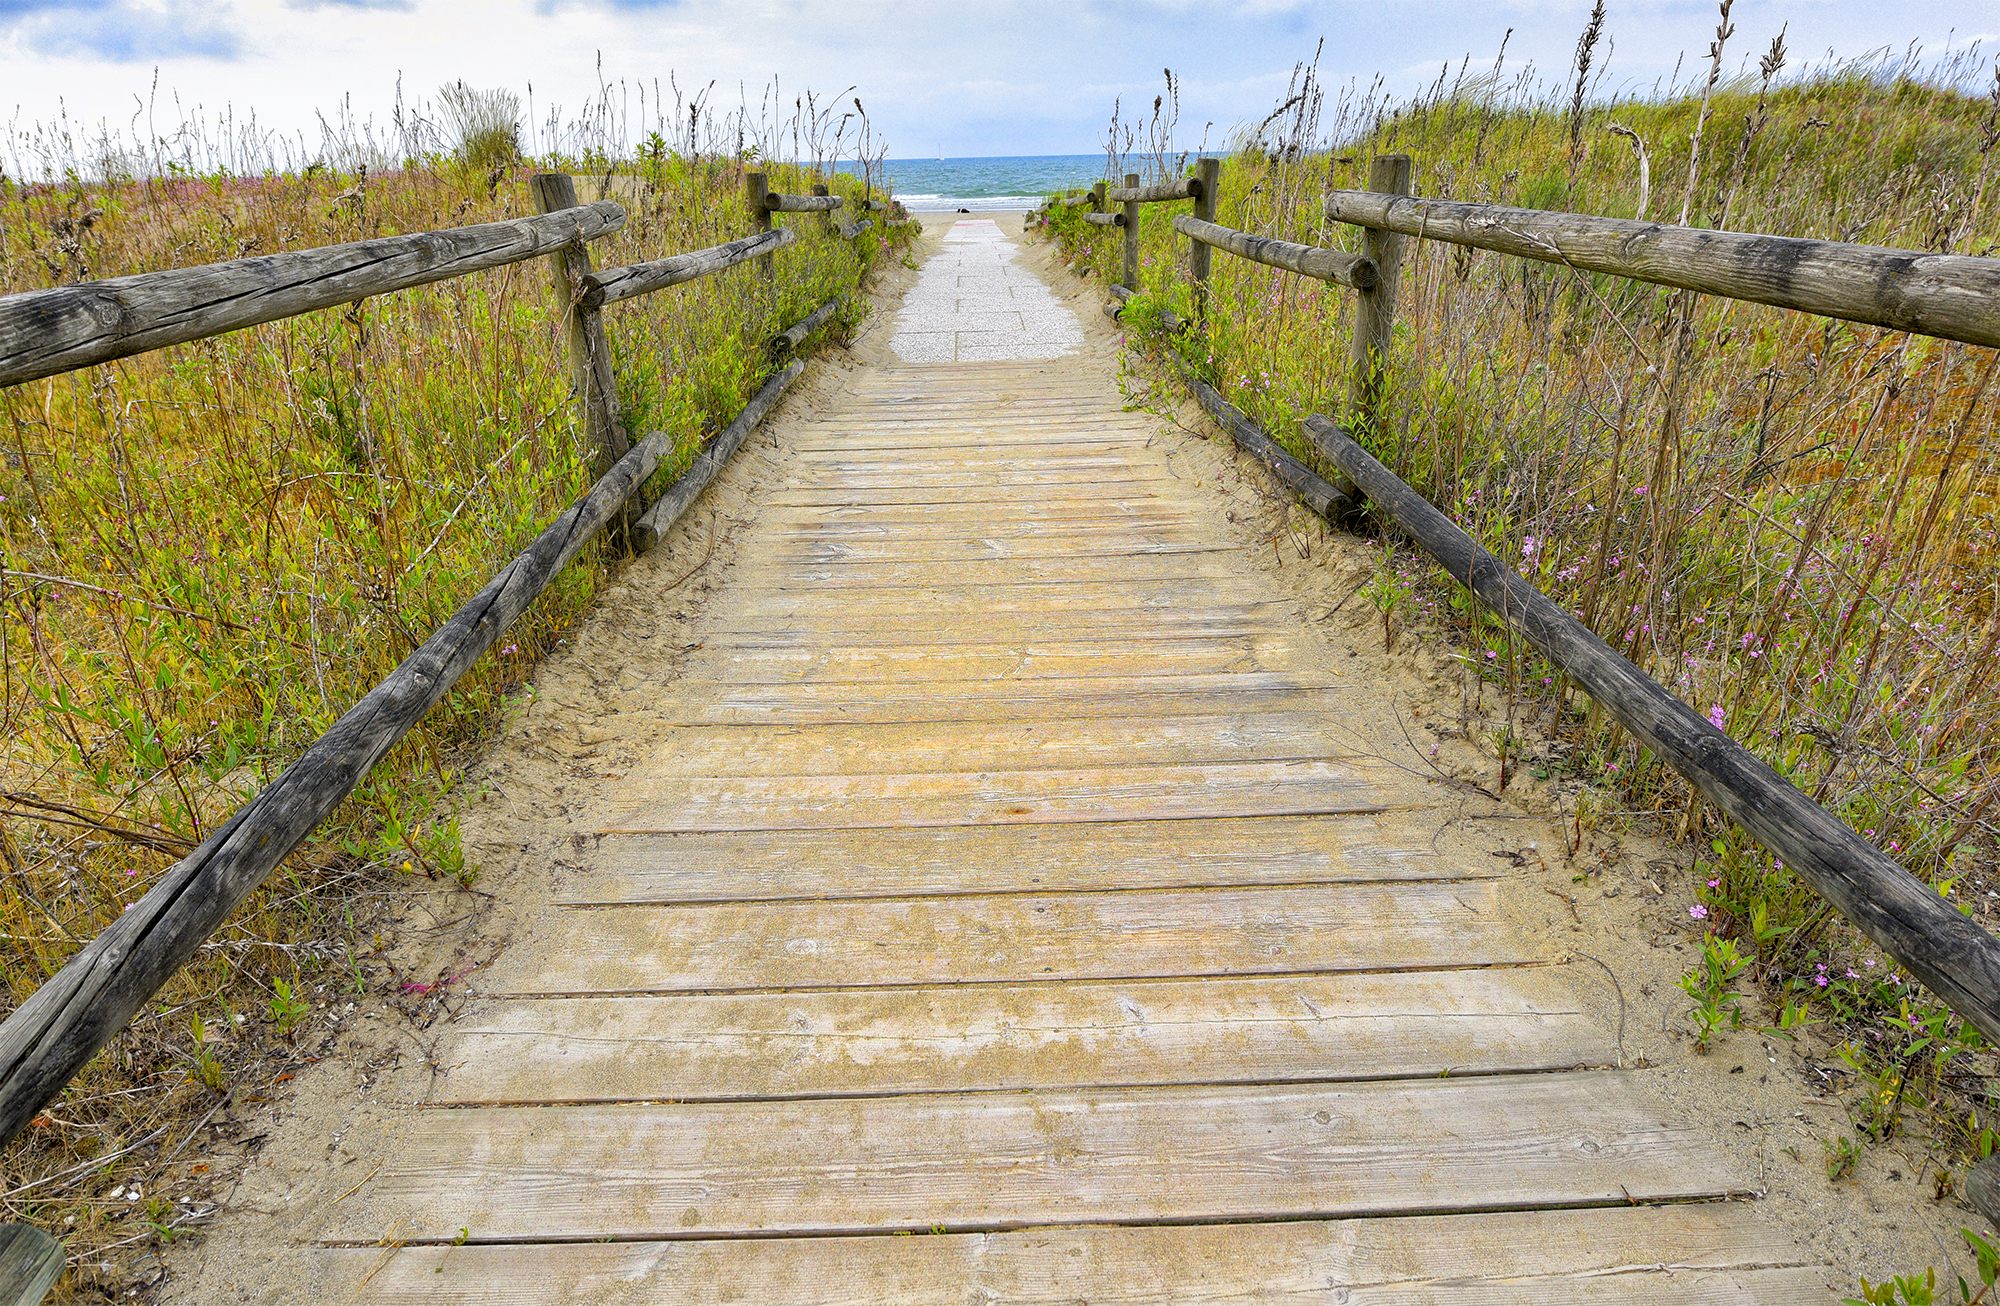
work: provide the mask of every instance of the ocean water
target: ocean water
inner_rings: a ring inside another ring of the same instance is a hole
[[[949,212],[961,208],[978,211],[1034,208],[1049,192],[1070,187],[1088,187],[1104,175],[1105,155],[1099,155],[1011,156],[939,159],[891,159],[886,162],[893,194],[912,212]],[[843,171],[858,171],[852,164],[842,164]]]

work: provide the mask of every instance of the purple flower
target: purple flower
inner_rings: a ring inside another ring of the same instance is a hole
[[[1829,985],[1830,982],[1827,976],[1823,974],[1819,974],[1814,977],[1814,981],[1815,985],[1823,988]]]
[[[1706,906],[1699,904],[1695,904],[1689,908],[1689,913],[1692,918],[1697,920],[1706,919],[1710,913]]]
[[[1723,729],[1727,714],[1725,708],[1719,704],[1713,705],[1709,714],[1709,719],[1713,727],[1719,731]]]
[[[1719,887],[1720,881],[1719,877],[1709,879],[1707,882],[1708,887],[1712,889]]]

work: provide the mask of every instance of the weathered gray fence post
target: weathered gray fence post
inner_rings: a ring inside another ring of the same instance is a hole
[[[580,303],[583,280],[593,272],[592,258],[581,242],[572,242],[550,257],[558,310],[569,353],[574,387],[594,453],[595,475],[602,477],[628,450],[628,440],[620,422],[616,385],[609,345],[599,310]],[[574,180],[568,174],[536,174],[530,183],[540,212],[551,213],[577,207]]]
[[[1211,260],[1211,247],[1201,242],[1191,242],[1189,267],[1194,299],[1193,311],[1198,330],[1206,334]],[[1221,162],[1218,158],[1206,157],[1199,160],[1197,176],[1201,190],[1194,203],[1193,216],[1199,220],[1213,223],[1216,219]]]
[[[1138,245],[1141,204],[1129,199],[1123,206],[1123,285],[1130,290],[1138,291]],[[1124,185],[1128,190],[1137,188],[1141,182],[1139,174],[1129,173],[1124,176]]]
[[[1353,342],[1349,421],[1357,439],[1379,430],[1386,367],[1391,349],[1393,321],[1406,236],[1368,228],[1364,231],[1362,253],[1376,262],[1379,277],[1374,288],[1358,294]],[[1379,193],[1409,195],[1413,165],[1407,154],[1383,154],[1372,160],[1369,190]]]
[[[766,174],[762,172],[749,172],[745,176],[746,196],[752,222],[758,231],[769,231],[772,227],[772,218],[767,203],[769,188]],[[758,258],[758,266],[763,278],[770,279],[775,276],[773,255],[763,255]]]

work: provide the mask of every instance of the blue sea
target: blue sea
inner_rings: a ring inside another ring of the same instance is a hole
[[[889,159],[887,165],[892,193],[912,212],[950,212],[961,208],[978,211],[1034,208],[1051,191],[1074,187],[1088,187],[1103,176],[1107,158],[1101,153],[1088,155],[1012,156],[939,159]],[[842,171],[859,172],[852,163],[842,163]]]

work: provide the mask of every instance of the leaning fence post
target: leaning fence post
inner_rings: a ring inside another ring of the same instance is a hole
[[[1192,241],[1189,266],[1194,298],[1194,315],[1198,330],[1206,334],[1211,256],[1211,247],[1199,241]],[[1212,222],[1216,221],[1221,160],[1217,158],[1205,157],[1199,160],[1197,177],[1201,192],[1195,198],[1192,216],[1201,221]]]
[[[1358,292],[1352,356],[1349,423],[1356,435],[1379,430],[1385,371],[1390,352],[1396,298],[1405,237],[1395,233],[1364,228],[1362,253],[1376,262],[1379,277],[1373,290]],[[1372,160],[1369,191],[1405,196],[1411,192],[1412,161],[1407,154],[1382,154]]]
[[[593,271],[592,258],[580,241],[572,241],[550,256],[557,306],[569,353],[573,385],[594,454],[596,476],[602,477],[628,450],[627,436],[620,422],[616,385],[609,344],[599,310],[578,302],[583,279]],[[547,173],[535,175],[530,183],[540,212],[547,213],[578,207],[573,178],[567,174]]]
[[[1138,291],[1138,243],[1141,205],[1137,201],[1127,200],[1123,207],[1124,226],[1123,231],[1123,286],[1134,291]],[[1140,183],[1140,175],[1127,173],[1124,179],[1125,188],[1136,189]]]
[[[769,191],[767,176],[762,172],[749,172],[745,176],[746,194],[752,220],[758,230],[767,232],[772,229],[773,221],[767,202]],[[765,279],[774,278],[774,256],[769,254],[760,256],[757,261],[760,272]]]

